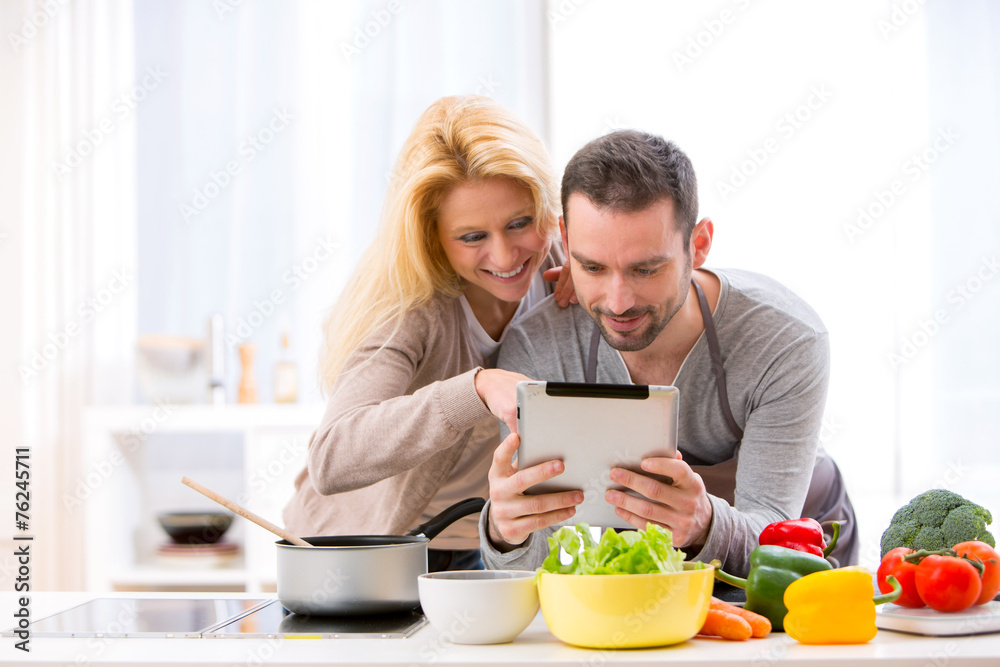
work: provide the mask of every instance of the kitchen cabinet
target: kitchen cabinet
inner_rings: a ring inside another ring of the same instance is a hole
[[[225,406],[156,404],[147,406],[95,407],[85,409],[83,443],[76,474],[62,500],[66,510],[80,513],[85,527],[82,554],[84,561],[84,589],[94,591],[140,591],[159,590],[260,592],[276,590],[274,536],[237,516],[223,540],[238,544],[239,552],[232,561],[219,558],[169,558],[157,554],[157,546],[170,541],[156,521],[157,512],[183,510],[225,510],[180,483],[185,474],[280,525],[282,508],[292,494],[294,476],[304,467],[309,436],[321,420],[323,405],[231,405]]]
[[[729,665],[787,665],[905,667],[916,665],[945,665],[949,667],[996,666],[1000,652],[1000,633],[960,637],[928,637],[881,630],[868,644],[839,646],[804,646],[777,632],[764,639],[741,642],[696,638],[671,647],[615,651],[578,649],[564,644],[551,635],[540,612],[529,627],[510,644],[471,646],[450,643],[448,636],[427,625],[408,638],[364,639],[328,639],[268,637],[258,638],[31,638],[30,654],[13,649],[16,637],[0,637],[0,663],[42,665],[125,665],[144,664],[198,666],[264,664],[270,667],[329,664],[410,665],[424,663],[472,665],[523,665],[527,664],[632,665],[696,664],[706,667]],[[38,619],[92,599],[94,594],[43,592],[32,596],[32,619]],[[8,619],[16,604],[15,595],[0,592],[0,613]],[[193,594],[151,594],[151,596],[191,598]],[[12,623],[3,624],[5,631]]]

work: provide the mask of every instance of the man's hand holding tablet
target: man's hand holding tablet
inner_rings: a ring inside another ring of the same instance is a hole
[[[672,529],[678,544],[687,545],[702,542],[711,522],[712,511],[701,480],[676,452],[678,393],[674,387],[528,382],[518,383],[519,438],[512,434],[497,449],[490,472],[491,504],[489,523],[491,542],[503,552],[522,544],[531,532],[548,526],[583,521],[599,527],[644,528],[648,520]],[[517,450],[517,463],[511,460]]]

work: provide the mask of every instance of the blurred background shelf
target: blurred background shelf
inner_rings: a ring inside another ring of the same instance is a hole
[[[280,525],[282,510],[293,492],[294,477],[304,468],[309,438],[322,418],[322,404],[182,405],[160,404],[92,407],[85,409],[81,464],[64,503],[82,512],[88,529],[83,551],[85,589],[92,591],[132,590],[273,592],[276,570],[274,536],[237,517],[223,539],[239,545],[239,554],[230,565],[211,566],[211,561],[193,561],[191,567],[157,557],[156,550],[170,540],[156,520],[162,512],[222,510],[219,506],[179,482],[185,474]]]
[[[159,566],[149,565],[135,567],[115,574],[111,581],[113,589],[118,591],[141,590],[189,590],[196,589],[200,591],[211,590],[245,590],[250,574],[244,567],[229,567],[198,569],[181,569]]]

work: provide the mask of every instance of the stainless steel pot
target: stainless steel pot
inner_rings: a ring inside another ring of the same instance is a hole
[[[428,571],[427,546],[429,541],[457,520],[480,511],[486,503],[483,498],[472,498],[456,503],[424,524],[413,529],[405,536],[332,536],[303,538],[312,546],[297,546],[285,540],[277,541],[277,598],[286,609],[298,614],[324,615],[377,614],[406,611],[419,605],[417,577]]]

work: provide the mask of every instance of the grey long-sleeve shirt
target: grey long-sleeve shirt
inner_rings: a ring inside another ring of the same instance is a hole
[[[679,446],[687,464],[710,465],[738,457],[734,503],[709,495],[714,514],[706,543],[694,559],[706,562],[718,558],[727,572],[745,575],[760,532],[768,523],[800,516],[817,456],[822,456],[818,439],[829,380],[829,349],[827,332],[820,318],[804,301],[773,279],[747,271],[713,270],[721,282],[720,297],[713,316],[724,361],[730,409],[745,435],[739,444],[727,425],[720,405],[707,342],[703,333],[687,356],[674,382],[680,393]],[[522,373],[535,380],[584,382],[593,321],[579,305],[562,310],[550,299],[539,304],[509,331],[500,352],[498,367]],[[500,554],[488,541],[488,508],[481,513],[480,530],[484,561],[489,568],[533,569],[539,566],[549,550],[546,538],[554,529],[535,532],[520,548]],[[600,340],[596,381],[600,383],[631,383],[630,377],[620,353]]]

